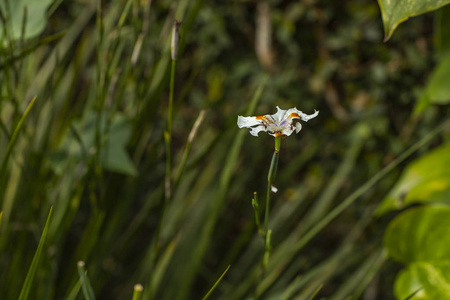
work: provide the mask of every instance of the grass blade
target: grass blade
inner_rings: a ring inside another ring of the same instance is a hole
[[[66,299],[67,300],[76,300],[77,297],[80,289],[81,289],[81,280],[78,280],[75,285]]]
[[[84,261],[79,261],[77,264],[79,276],[80,276],[81,285],[85,299],[90,300],[95,300],[95,295],[94,293],[85,269],[85,265]]]
[[[323,286],[323,284],[320,284],[319,286],[311,296],[309,299],[309,300],[313,300],[317,295],[319,293]]]
[[[409,300],[411,299],[418,293],[422,290],[424,289],[422,287],[420,288],[415,291],[410,295],[403,300]]]
[[[1,166],[0,169],[0,184],[2,184],[3,180],[4,175],[5,177],[6,171],[6,166],[10,156],[12,152],[12,150],[17,140],[18,135],[23,126],[24,123],[28,116],[30,111],[34,104],[36,99],[36,95],[28,105],[24,113],[20,119],[15,129],[7,146],[6,152],[2,160]]]
[[[50,222],[53,207],[51,207],[46,222],[44,229],[39,242],[37,250],[33,258],[32,262],[21,291],[19,296],[19,300],[23,300],[28,299],[28,298],[31,288],[33,280],[36,274],[39,262],[43,249],[44,244],[47,234]]]
[[[158,261],[154,269],[150,282],[149,289],[146,289],[146,294],[151,295],[149,299],[153,299],[157,289],[159,287],[173,254],[178,242],[177,236],[167,247],[167,248]]]
[[[222,279],[229,269],[230,268],[230,264],[215,283],[213,286],[208,292],[202,299],[202,300],[206,300],[212,293]]]

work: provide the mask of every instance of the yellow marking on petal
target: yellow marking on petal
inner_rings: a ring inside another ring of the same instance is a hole
[[[292,118],[296,117],[299,118],[299,117],[298,113],[293,112],[293,113],[290,114],[291,119]]]
[[[258,120],[262,120],[266,117],[262,116],[256,116],[255,119]]]
[[[277,137],[281,135],[281,133],[280,132],[276,132],[275,135],[275,137]]]

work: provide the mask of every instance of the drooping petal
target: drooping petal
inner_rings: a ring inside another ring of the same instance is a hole
[[[301,123],[299,122],[298,121],[295,125],[296,131],[296,133],[300,133],[298,132],[301,131],[302,127]]]
[[[260,126],[253,127],[250,132],[253,136],[258,136],[259,132],[262,131],[267,131],[264,125],[258,125]]]
[[[248,117],[238,116],[238,119],[237,124],[239,128],[255,126],[256,125],[260,125],[261,123],[262,122],[255,117]]]
[[[292,125],[292,121],[290,121],[289,126],[286,126],[282,128],[281,134],[286,136],[290,136],[294,130],[294,127]]]

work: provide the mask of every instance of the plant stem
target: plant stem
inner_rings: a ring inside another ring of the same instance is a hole
[[[266,197],[265,215],[264,224],[264,239],[267,235],[268,225],[269,212],[270,206],[270,196],[271,192],[272,184],[274,181],[276,174],[279,156],[280,147],[281,143],[281,136],[279,136],[275,138],[275,149],[273,154],[271,163],[268,175],[268,181]]]
[[[267,265],[269,260],[271,248],[271,235],[272,231],[268,229],[268,224],[270,208],[270,197],[272,189],[272,185],[275,179],[279,157],[279,154],[281,142],[281,136],[275,137],[275,147],[271,162],[271,163],[268,175],[268,183],[267,187],[265,209],[264,228],[262,232],[262,236],[264,243],[264,253],[262,258],[261,265],[262,270],[261,274],[264,274]]]
[[[159,253],[159,242],[162,224],[163,223],[167,208],[171,198],[171,143],[172,127],[173,105],[174,83],[176,61],[172,60],[171,74],[170,81],[169,99],[168,114],[168,123],[167,130],[164,134],[164,138],[166,146],[166,165],[165,188],[165,192],[163,206],[160,217],[157,227],[154,240],[154,246],[152,256],[152,261],[153,265],[155,264]]]
[[[265,211],[264,224],[263,230],[259,230],[264,243],[263,246],[264,252],[262,256],[261,263],[261,271],[259,279],[261,284],[264,277],[265,272],[269,261],[271,249],[271,240],[272,230],[268,229],[268,224],[270,208],[270,198],[272,190],[272,185],[275,179],[279,157],[279,153],[281,144],[281,136],[277,136],[279,137],[275,137],[275,147],[270,166],[268,176],[268,181],[266,195]],[[255,288],[255,299],[258,299],[258,294]],[[257,200],[255,192],[255,197],[253,203]],[[257,226],[260,227],[258,223],[258,217],[257,220]],[[254,205],[255,212],[257,211]]]
[[[173,105],[174,83],[176,61],[172,59],[169,94],[168,119],[167,131],[164,132],[164,139],[166,146],[166,171],[164,185],[164,199],[160,216],[153,241],[153,249],[151,255],[151,267],[155,268],[161,246],[159,241],[162,227],[167,210],[171,197],[171,143],[172,127]],[[148,289],[146,289],[145,294],[146,294],[145,298],[152,299],[146,296],[150,293],[155,292]],[[149,282],[152,282],[152,274]]]
[[[166,168],[165,189],[165,202],[169,201],[171,197],[171,143],[172,129],[173,107],[174,81],[175,73],[176,60],[172,60],[171,72],[170,83],[169,100],[168,113],[168,122],[167,131],[164,135],[165,140],[166,144]]]

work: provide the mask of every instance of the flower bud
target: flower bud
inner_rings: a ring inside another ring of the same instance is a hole
[[[171,57],[174,62],[177,58],[179,41],[180,36],[179,32],[179,28],[181,24],[181,21],[175,20],[172,28],[172,33],[171,52]]]

